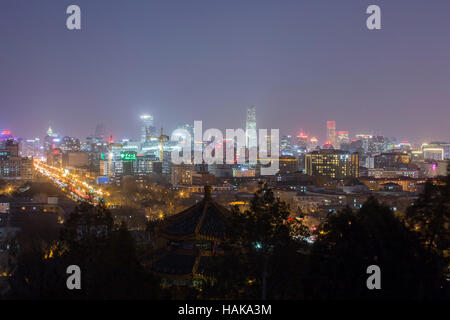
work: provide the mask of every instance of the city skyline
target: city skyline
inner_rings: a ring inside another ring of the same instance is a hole
[[[292,312],[277,301],[297,301],[289,306],[297,313],[302,302],[353,301],[446,300],[450,298],[450,45],[448,38],[450,1],[398,0],[316,1],[286,0],[113,0],[1,0],[0,7],[0,301],[85,300],[142,301],[162,307],[164,316],[218,318],[248,316],[279,316],[280,310]],[[175,300],[161,304],[158,300]]]
[[[297,1],[248,3],[192,2],[152,3],[137,0],[131,8],[124,3],[92,2],[81,0],[76,3],[82,8],[83,30],[71,32],[65,28],[67,2],[30,3],[23,1],[3,1],[0,7],[0,39],[6,44],[0,55],[2,71],[0,78],[0,103],[3,112],[0,127],[24,138],[41,137],[49,125],[65,135],[83,138],[93,132],[98,123],[106,124],[107,132],[117,138],[139,136],[139,115],[147,112],[155,116],[155,127],[173,128],[178,122],[189,123],[200,119],[210,128],[244,128],[246,111],[252,105],[258,108],[258,128],[279,128],[282,134],[294,135],[301,130],[317,137],[321,143],[325,141],[325,122],[331,120],[336,121],[336,130],[348,130],[350,135],[368,133],[412,141],[417,144],[428,141],[449,141],[450,130],[446,120],[450,115],[448,87],[450,80],[447,58],[450,54],[450,47],[439,31],[450,27],[446,14],[450,3],[435,4],[432,13],[422,1],[395,2],[379,1],[383,12],[383,30],[372,32],[365,27],[367,1],[356,4],[319,1],[313,4],[301,4]]]
[[[78,139],[82,142],[94,138],[106,142],[125,142],[129,141],[142,142],[143,132],[144,126],[142,126],[142,116],[153,116],[146,112],[145,114],[139,117],[141,121],[137,121],[135,132],[119,136],[112,135],[110,128],[103,123],[96,124],[92,131],[80,136],[70,136],[63,130],[53,129],[64,127],[49,125],[42,132],[32,136],[24,136],[17,132],[9,129],[0,128],[1,135],[9,136],[16,140],[21,140],[36,139],[41,140],[47,136],[49,130],[52,130],[54,135],[59,138],[68,137],[73,137]],[[347,144],[351,140],[360,140],[362,136],[382,137],[399,144],[404,143],[410,144],[416,148],[424,144],[439,142],[441,143],[448,142],[448,140],[427,140],[423,139],[419,142],[404,139],[397,137],[388,136],[381,133],[376,133],[365,131],[361,132],[357,132],[350,130],[337,131],[334,133],[335,141],[330,141],[329,129],[325,126],[322,131],[327,132],[324,134],[313,132],[308,132],[302,129],[292,132],[287,132],[282,128],[278,130],[284,134],[280,135],[281,140],[283,137],[291,139],[293,144],[299,137],[303,137],[309,144],[311,139],[320,146],[325,146],[330,145],[339,149],[339,145],[336,139],[340,139],[339,135],[344,134],[347,138]],[[179,121],[175,124],[170,125],[169,128],[165,128],[156,126],[150,126],[155,133],[162,129],[166,133],[170,135],[180,125],[185,125],[192,126],[192,124]],[[100,138],[97,132],[100,125],[105,132]],[[235,129],[242,129],[246,131],[246,125],[234,128]],[[335,123],[335,121],[326,120],[324,125],[328,126],[329,121]],[[257,126],[256,130],[268,128],[262,128]]]

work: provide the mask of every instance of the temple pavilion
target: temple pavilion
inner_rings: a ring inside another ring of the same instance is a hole
[[[227,237],[228,231],[230,226],[229,221],[230,211],[212,200],[212,186],[205,186],[205,192],[203,200],[189,208],[164,220],[155,230],[157,252],[152,264],[151,269],[153,273],[161,277],[164,286],[195,286],[197,282],[214,276],[207,270],[216,255],[224,253],[220,245]]]

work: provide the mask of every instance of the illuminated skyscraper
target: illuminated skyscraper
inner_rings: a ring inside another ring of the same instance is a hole
[[[327,121],[327,142],[329,142],[334,148],[336,145],[336,122],[334,121]]]
[[[55,144],[59,142],[58,139],[58,134],[54,132],[53,131],[50,125],[47,131],[47,135],[44,138],[44,152],[46,156],[48,152],[55,147]]]
[[[336,143],[335,147],[336,149],[340,149],[341,148],[341,144],[348,144],[350,141],[349,136],[349,132],[347,131],[337,131],[335,136],[336,138]]]
[[[75,152],[80,151],[81,145],[79,138],[66,136],[62,138],[60,147],[63,152],[68,152],[70,151]]]
[[[308,147],[308,135],[302,132],[300,132],[297,136],[297,145],[301,150],[306,151]]]
[[[103,124],[98,124],[95,129],[95,133],[94,135],[97,140],[102,141],[105,139],[106,132],[105,127]]]
[[[314,150],[319,146],[319,142],[317,138],[316,137],[312,137],[310,140],[309,144],[309,148],[310,150]]]
[[[280,142],[280,149],[282,154],[292,154],[292,145],[291,141],[292,137],[289,135],[285,135],[287,136],[282,136]]]
[[[146,143],[150,142],[150,140],[149,136],[153,134],[154,134],[154,125],[153,116],[149,114],[144,114],[140,116],[141,122],[141,141],[142,143]]]
[[[246,129],[246,145],[248,149],[255,147],[256,149],[257,145],[257,141],[256,122],[256,107],[252,107],[247,110]]]

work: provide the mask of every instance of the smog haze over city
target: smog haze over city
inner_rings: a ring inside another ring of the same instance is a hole
[[[329,300],[348,300],[352,305],[341,304],[347,317],[355,301],[371,301],[371,314],[383,300],[450,301],[450,8],[449,0],[108,0],[0,0],[0,300],[143,300],[146,314],[161,314],[168,319],[228,319],[245,315],[257,319],[302,317],[306,306],[321,314]],[[399,307],[406,318],[404,304],[390,304]],[[281,300],[300,301],[285,304]]]
[[[118,139],[138,137],[138,115],[147,112],[153,114],[157,126],[172,130],[177,123],[201,120],[209,127],[224,128],[244,128],[246,107],[256,105],[258,110],[258,128],[280,128],[281,134],[296,134],[302,130],[325,142],[325,120],[335,120],[338,127],[353,134],[378,134],[418,143],[447,140],[450,135],[449,117],[450,85],[450,44],[444,31],[450,29],[449,11],[450,3],[446,1],[379,1],[383,7],[383,28],[375,33],[365,27],[365,11],[370,1],[173,1],[77,1],[82,9],[82,29],[73,32],[65,28],[65,11],[71,1],[43,1],[5,0],[0,3],[0,39],[3,47],[0,53],[0,104],[3,112],[0,128],[12,131],[14,135],[26,138],[42,137],[49,125],[62,134],[84,138],[93,132],[96,124],[105,123],[107,133]]]

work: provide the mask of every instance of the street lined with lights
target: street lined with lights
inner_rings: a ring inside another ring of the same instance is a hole
[[[50,179],[54,184],[74,200],[83,201],[88,202],[95,205],[104,200],[105,196],[109,196],[109,194],[96,187],[91,185],[83,178],[72,173],[67,169],[51,166],[38,159],[34,159],[34,166],[36,171]]]

